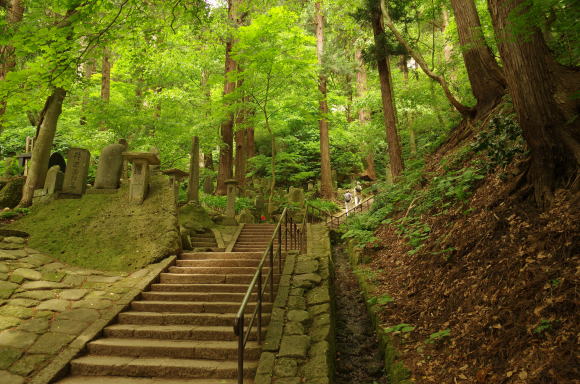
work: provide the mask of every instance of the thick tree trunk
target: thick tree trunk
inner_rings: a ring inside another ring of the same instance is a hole
[[[8,73],[13,70],[16,65],[15,50],[13,46],[7,45],[0,48],[0,81],[3,81]],[[23,17],[24,8],[21,0],[11,0],[7,2],[7,7],[6,20],[8,25],[12,27],[21,21]],[[2,130],[2,118],[6,111],[6,100],[0,100],[0,133]]]
[[[233,174],[233,131],[235,118],[233,113],[229,113],[226,119],[221,125],[221,139],[217,183],[216,194],[221,195],[227,194],[227,189],[225,181],[232,178]],[[232,51],[234,43],[233,37],[230,36],[226,43],[225,66],[224,77],[225,75],[224,88],[224,96],[232,93],[235,89],[236,83],[227,78],[229,73],[236,71],[237,65],[232,56]],[[236,25],[240,25],[237,16],[237,10],[238,0],[228,0],[228,20]]]
[[[531,26],[527,34],[514,35],[511,17],[527,13],[529,9],[524,0],[503,1],[499,0],[488,0],[489,7],[504,66],[504,73],[522,131],[530,150],[531,158],[529,173],[529,180],[533,188],[535,200],[540,207],[548,206],[553,198],[554,190],[568,181],[574,190],[579,188],[580,140],[580,130],[578,120],[572,117],[578,107],[578,100],[573,100],[572,93],[579,88],[579,73],[570,71],[556,64],[548,49],[539,30]],[[566,93],[566,89],[572,92]]]
[[[400,176],[404,168],[401,146],[396,126],[397,126],[396,115],[392,90],[392,86],[390,69],[389,56],[386,47],[384,30],[381,23],[381,12],[378,7],[371,10],[372,23],[376,52],[377,64],[379,75],[386,132],[390,162],[390,171],[393,178]]]
[[[61,88],[56,88],[46,102],[40,119],[37,136],[34,145],[26,182],[23,191],[23,195],[19,205],[25,207],[31,205],[35,189],[43,188],[48,168],[48,164],[57,125],[58,119],[62,111],[62,105],[67,91]]]
[[[246,154],[248,160],[256,155],[255,147],[254,128],[254,127],[250,126],[246,128]]]
[[[458,112],[465,116],[469,116],[473,114],[473,109],[461,103],[452,93],[444,77],[441,76],[433,72],[429,67],[420,52],[412,48],[395,26],[384,3],[385,0],[381,0],[381,12],[384,18],[385,25],[389,28],[399,43],[404,46],[409,54],[417,63],[425,73],[428,76],[440,84],[448,100]]]
[[[479,111],[485,111],[497,104],[506,91],[506,86],[504,77],[501,69],[495,59],[491,50],[485,41],[480,20],[474,0],[450,0],[454,11],[460,42],[465,63],[473,94],[477,100],[477,104],[475,108]]]
[[[320,67],[319,82],[318,88],[320,93],[319,110],[321,115],[319,121],[320,141],[321,163],[321,196],[327,199],[332,199],[334,195],[332,184],[331,166],[330,159],[329,130],[327,117],[328,113],[327,94],[327,80],[322,68],[323,63],[324,45],[324,16],[323,14],[321,0],[317,0],[315,4],[315,14],[318,63]]]

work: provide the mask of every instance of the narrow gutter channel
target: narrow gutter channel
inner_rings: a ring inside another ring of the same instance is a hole
[[[359,285],[350,265],[347,254],[340,244],[333,244],[332,254],[335,265],[336,332],[336,361],[335,384],[386,384],[387,380],[384,370],[382,353]]]

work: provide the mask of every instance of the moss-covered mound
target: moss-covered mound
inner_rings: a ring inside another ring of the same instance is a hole
[[[15,178],[7,179],[0,183],[0,209],[8,207],[9,208],[13,208],[17,206],[21,198],[22,194],[23,187],[26,179],[25,177],[13,177]]]
[[[198,232],[203,232],[207,229],[212,227],[215,225],[204,208],[200,205],[195,203],[190,202],[179,209],[179,221],[182,226],[191,234]]]
[[[160,259],[179,250],[179,239],[176,212],[173,197],[173,191],[168,187],[166,179],[159,176],[153,178],[151,190],[149,196],[141,206],[128,202],[128,186],[123,186],[116,194],[87,194],[81,199],[59,199],[45,205],[34,206],[29,215],[3,228],[25,231],[31,235],[29,245],[67,263],[93,269],[124,271],[135,270]]]

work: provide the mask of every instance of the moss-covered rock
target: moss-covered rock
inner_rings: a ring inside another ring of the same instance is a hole
[[[0,191],[0,209],[8,207],[8,208],[12,208],[16,207],[21,199],[23,187],[26,179],[25,177],[15,177],[7,180],[6,184]]]
[[[204,232],[205,230],[214,226],[213,222],[206,211],[201,205],[191,202],[190,202],[179,209],[179,224],[184,228],[191,234]]]

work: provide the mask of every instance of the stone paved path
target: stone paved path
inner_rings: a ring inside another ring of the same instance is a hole
[[[56,356],[93,323],[101,318],[139,281],[151,273],[152,266],[132,274],[96,271],[84,269],[64,264],[27,246],[24,237],[0,237],[0,384],[20,384],[25,382],[42,368],[50,364]]]

